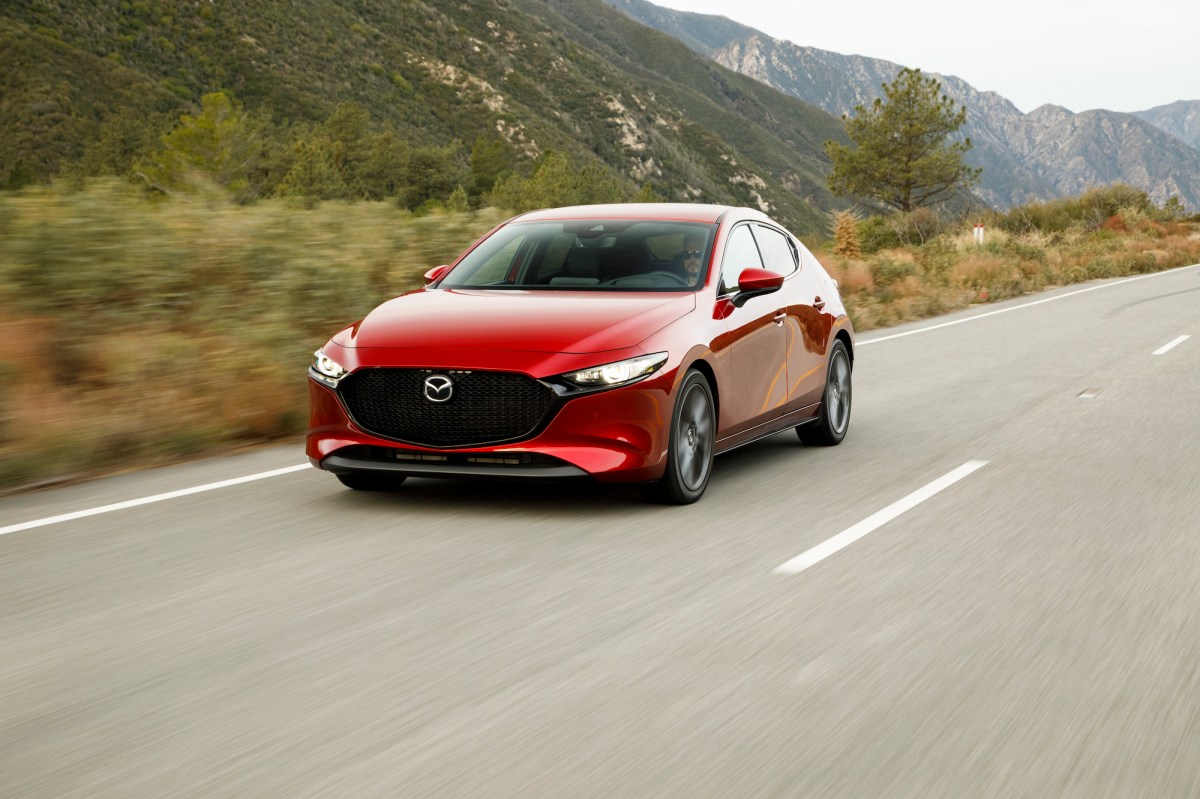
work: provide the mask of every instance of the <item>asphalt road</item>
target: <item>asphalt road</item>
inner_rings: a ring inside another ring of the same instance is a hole
[[[840,448],[806,448],[785,433],[720,458],[706,498],[684,509],[646,505],[634,489],[411,480],[393,494],[357,494],[311,468],[22,530],[18,524],[305,463],[298,447],[278,448],[0,500],[0,797],[486,796],[1196,797],[1200,785],[1200,266],[1136,279],[1088,284],[860,336],[851,432]],[[829,540],[858,539],[797,571],[795,558]]]

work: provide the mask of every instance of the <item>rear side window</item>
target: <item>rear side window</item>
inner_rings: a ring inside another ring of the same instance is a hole
[[[796,271],[798,266],[797,252],[791,240],[778,230],[760,224],[755,226],[755,235],[764,260],[766,269],[782,275],[789,275]]]

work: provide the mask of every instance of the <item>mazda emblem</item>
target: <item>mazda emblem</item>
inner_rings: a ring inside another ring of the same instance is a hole
[[[426,378],[424,382],[424,395],[428,401],[439,403],[447,402],[452,397],[453,391],[453,381],[445,375],[435,374]]]

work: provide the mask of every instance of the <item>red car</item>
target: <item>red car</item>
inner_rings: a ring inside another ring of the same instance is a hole
[[[628,204],[573,207],[532,212],[509,220],[478,241],[454,262],[426,273],[427,286],[385,302],[316,351],[310,372],[311,418],[306,451],[312,463],[356,490],[390,488],[409,476],[590,477],[599,482],[639,482],[658,501],[682,504],[698,500],[708,484],[715,455],[791,427],[803,442],[830,446],[843,440],[849,425],[854,334],[834,282],[801,242],[762,213],[745,208],[681,204]]]

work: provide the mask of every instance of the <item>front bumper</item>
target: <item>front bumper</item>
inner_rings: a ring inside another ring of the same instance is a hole
[[[665,371],[626,387],[577,396],[566,400],[540,432],[526,440],[491,446],[451,449],[422,447],[373,436],[356,427],[335,391],[309,378],[311,413],[305,451],[313,465],[331,472],[379,471],[416,476],[434,476],[563,478],[589,476],[601,482],[643,482],[661,478],[665,465],[675,370]]]
[[[554,479],[584,478],[589,475],[580,468],[541,454],[439,452],[435,453],[414,452],[393,447],[351,446],[339,450],[313,465],[336,474],[369,471],[428,477],[531,478]]]

